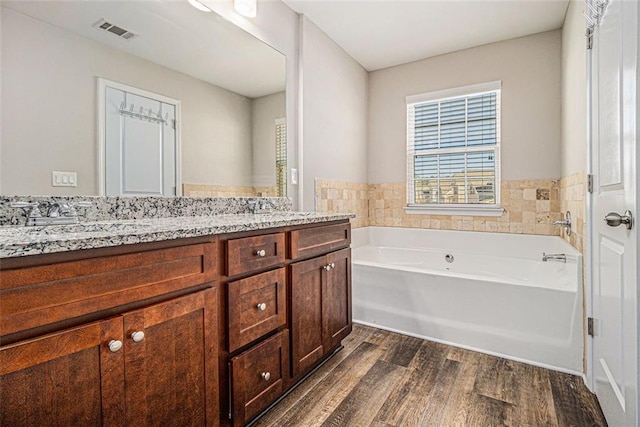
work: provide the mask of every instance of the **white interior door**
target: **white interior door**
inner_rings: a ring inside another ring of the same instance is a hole
[[[638,422],[638,321],[637,228],[634,219],[631,230],[624,224],[607,223],[604,218],[610,213],[637,215],[636,190],[636,174],[638,54],[638,2],[633,0],[613,0],[608,6],[599,26],[595,29],[591,59],[592,141],[594,188],[592,209],[593,311],[595,334],[593,341],[594,388],[610,426],[636,426]]]
[[[175,196],[177,187],[176,164],[177,159],[176,132],[175,126],[176,106],[151,97],[138,95],[118,88],[105,87],[105,181],[106,195]],[[121,111],[124,106],[125,114]]]

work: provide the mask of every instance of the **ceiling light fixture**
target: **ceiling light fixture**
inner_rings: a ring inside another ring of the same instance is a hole
[[[246,17],[253,18],[257,17],[257,0],[234,0],[234,9],[240,14]]]
[[[206,12],[211,12],[211,9],[206,6],[199,1],[197,0],[188,0],[188,1],[192,6],[201,11]]]

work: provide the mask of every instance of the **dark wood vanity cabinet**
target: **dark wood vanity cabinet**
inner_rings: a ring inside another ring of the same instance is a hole
[[[350,226],[348,220],[336,223],[300,226],[281,229],[279,233],[220,238],[220,253],[227,266],[219,278],[220,288],[220,359],[222,424],[241,426],[262,412],[334,351],[351,330],[351,293]],[[243,256],[248,261],[243,268],[231,268],[236,262],[233,257]]]
[[[124,351],[110,352],[105,340],[117,340],[122,342],[122,319],[110,319],[0,348],[0,426],[41,426],[116,425],[124,421]]]
[[[335,222],[160,242],[5,259],[0,263],[0,425],[22,426],[97,425],[243,425],[257,416],[336,350],[351,329],[350,223],[346,220]]]
[[[151,246],[132,247],[40,256],[4,261],[0,273],[0,328],[3,344],[0,348],[0,425],[14,426],[175,425],[178,418],[183,425],[218,425],[217,319],[217,294],[214,288],[215,272],[215,243],[209,237],[205,242],[148,250]]]

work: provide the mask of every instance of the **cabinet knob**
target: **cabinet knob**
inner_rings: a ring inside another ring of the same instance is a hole
[[[335,265],[333,262],[329,264],[332,270],[333,269],[335,268]]]
[[[323,267],[326,271],[329,271],[333,268],[332,264],[328,264]]]
[[[261,376],[265,381],[269,381],[271,377],[271,376],[270,372],[263,372],[261,375]]]
[[[118,340],[110,340],[108,344],[109,350],[114,353],[117,352],[121,349],[123,345],[122,341]]]
[[[256,306],[258,310],[262,311],[266,310],[267,305],[265,304],[267,303],[258,303],[260,304],[256,304],[258,305]]]
[[[131,338],[134,342],[138,343],[144,340],[145,335],[143,331],[136,331],[131,334]]]
[[[263,250],[257,250],[255,253],[256,255],[260,257],[264,257],[266,255],[266,251],[262,249]]]

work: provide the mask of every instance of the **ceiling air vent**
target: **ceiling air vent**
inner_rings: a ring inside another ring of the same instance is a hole
[[[124,39],[129,40],[138,36],[139,35],[133,32],[120,27],[109,22],[104,19],[101,19],[93,25],[95,28],[103,30]]]

